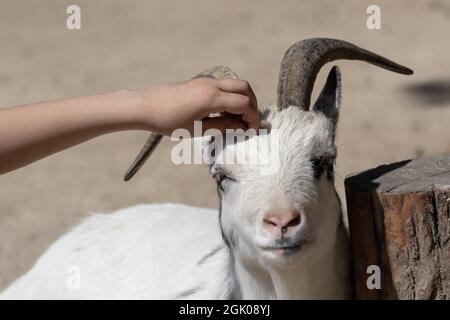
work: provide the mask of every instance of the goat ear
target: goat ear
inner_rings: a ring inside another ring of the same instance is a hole
[[[341,101],[341,74],[339,69],[337,66],[333,66],[333,67],[329,73],[326,83],[312,109],[315,112],[320,112],[324,114],[332,122],[335,130],[335,128],[338,120]]]

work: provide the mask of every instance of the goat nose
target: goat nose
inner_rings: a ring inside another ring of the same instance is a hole
[[[300,213],[296,211],[293,211],[288,213],[276,213],[270,212],[266,214],[263,220],[263,229],[271,235],[276,238],[283,236],[288,236],[293,233],[299,229],[301,220]]]

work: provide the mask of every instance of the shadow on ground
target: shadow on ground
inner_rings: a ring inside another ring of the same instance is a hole
[[[417,104],[432,106],[448,106],[450,103],[450,79],[439,79],[431,80],[410,85],[404,88],[404,92],[411,96],[415,100]]]

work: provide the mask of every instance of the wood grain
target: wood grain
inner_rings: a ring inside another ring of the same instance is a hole
[[[419,158],[381,166],[361,173],[348,176],[345,182],[352,250],[353,279],[355,298],[360,299],[445,299],[450,298],[450,166],[450,157],[445,156]],[[372,263],[381,267],[382,289],[369,290],[366,285],[367,274],[366,269]]]

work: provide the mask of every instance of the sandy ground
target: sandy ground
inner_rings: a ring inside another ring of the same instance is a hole
[[[413,68],[417,73],[412,77],[397,75],[360,62],[339,62],[343,75],[344,98],[338,135],[339,150],[337,187],[341,195],[346,174],[381,164],[418,156],[450,153],[450,42],[447,34],[450,29],[450,4],[447,0],[419,1],[376,1],[382,8],[382,30],[369,31],[366,27],[366,7],[375,1],[314,1],[246,1],[238,0],[216,1],[88,1],[12,1],[0,0],[0,103],[3,107],[69,96],[86,95],[126,88],[143,88],[162,83],[187,79],[209,66],[219,64],[228,65],[251,83],[261,104],[274,103],[279,61],[284,51],[297,40],[315,36],[337,37],[356,43]],[[148,135],[144,132],[124,132],[102,137],[0,177],[0,289],[27,270],[52,242],[91,212],[106,211],[145,202],[178,202],[211,207],[216,205],[215,187],[203,166],[176,166],[170,163],[170,143],[166,141],[135,179],[128,183],[122,182],[122,175]],[[82,31],[70,31],[65,28],[66,7],[75,2],[82,8]],[[317,80],[320,88],[330,66],[326,66]]]

